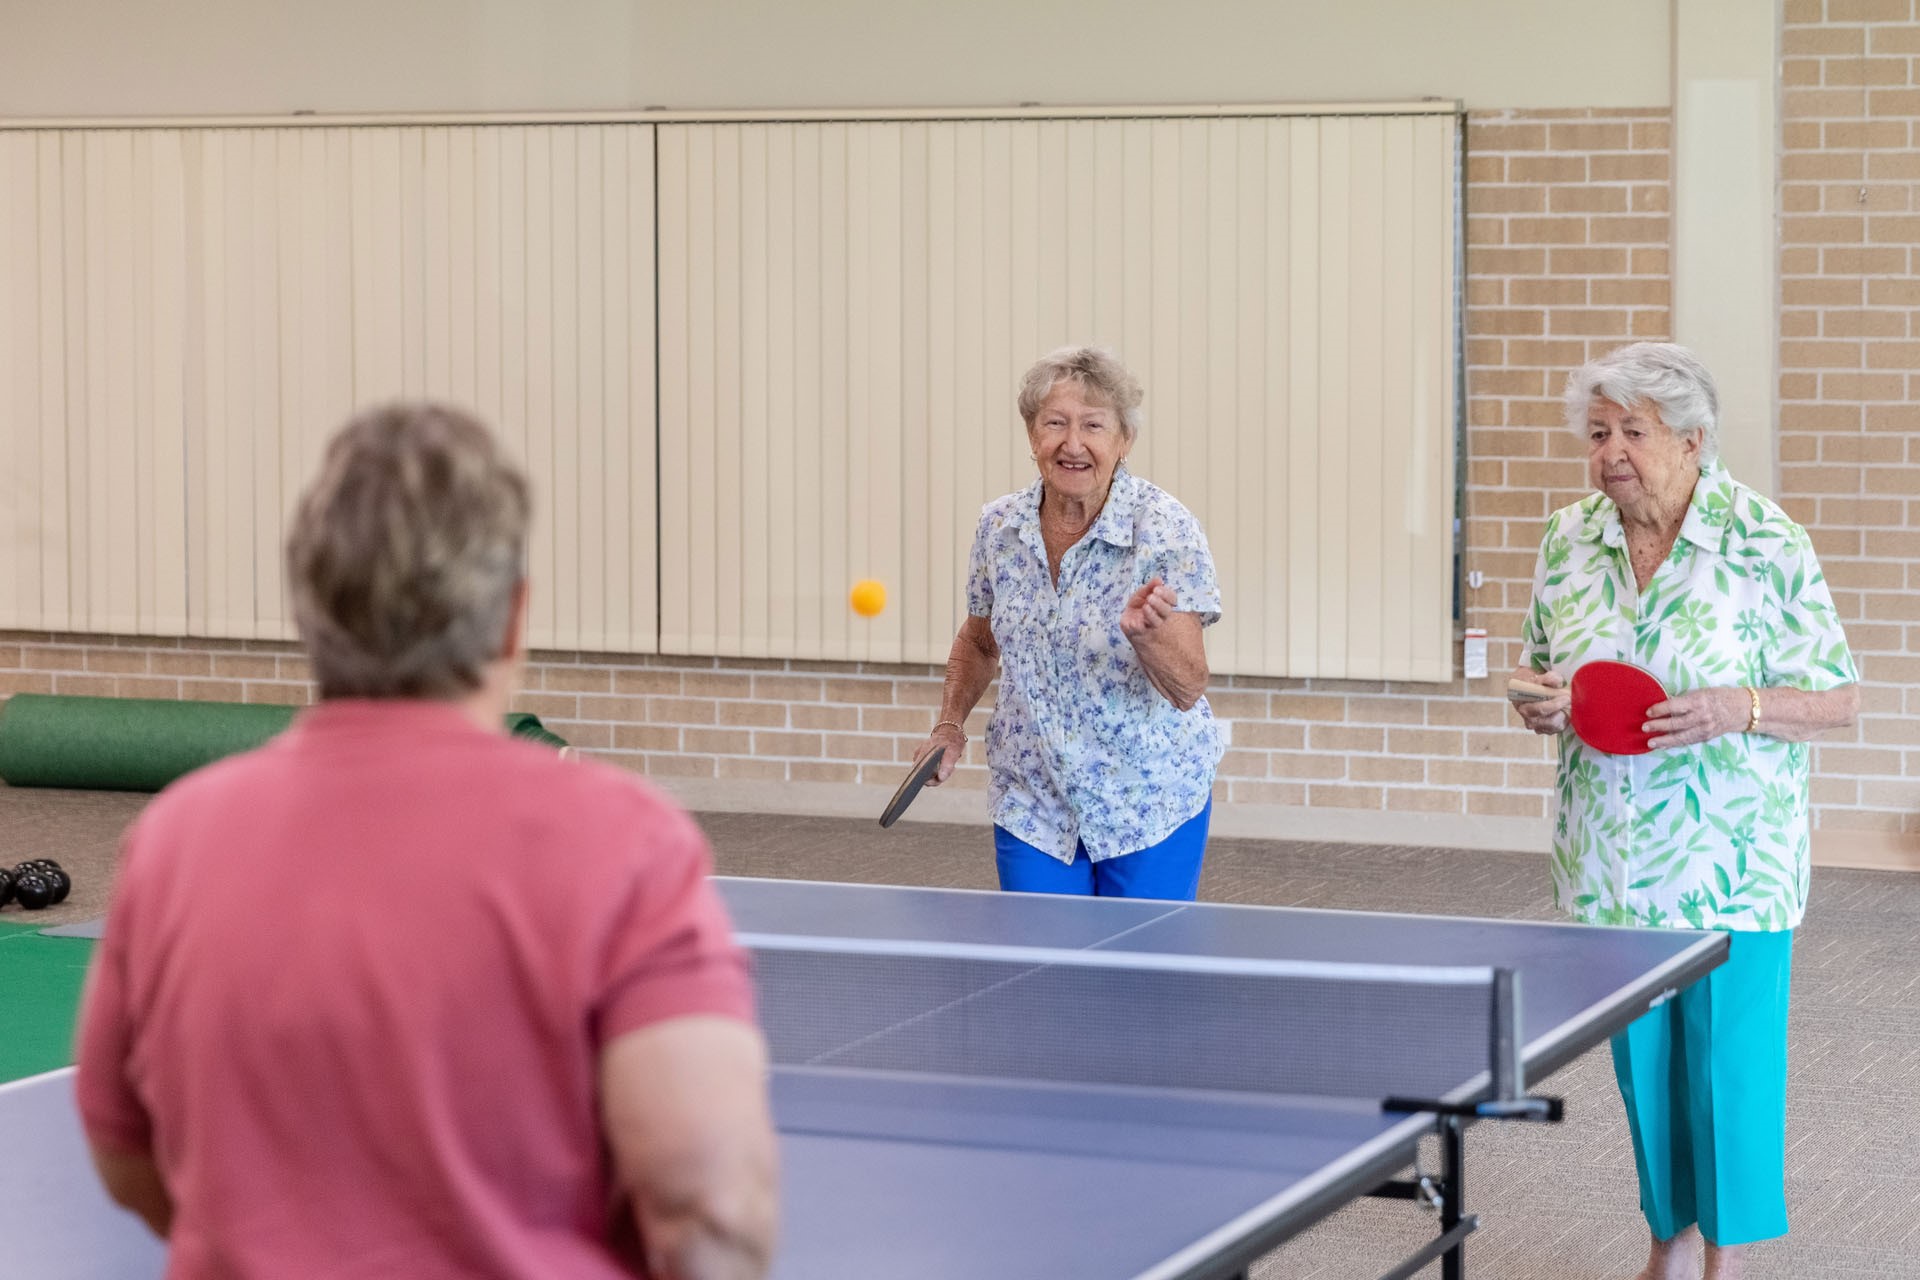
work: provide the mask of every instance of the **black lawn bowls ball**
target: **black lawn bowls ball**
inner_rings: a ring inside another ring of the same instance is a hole
[[[37,870],[30,870],[14,879],[14,895],[25,910],[34,911],[43,909],[52,904],[54,894],[54,886],[51,880]]]
[[[0,908],[12,899],[14,878],[12,872],[0,868]]]
[[[54,886],[54,896],[52,900],[52,905],[58,905],[68,899],[72,886],[71,876],[57,866],[45,873]]]
[[[56,875],[65,875],[64,871],[57,862],[50,859],[32,859],[17,864],[13,872],[16,882],[21,875],[31,873],[50,879]]]

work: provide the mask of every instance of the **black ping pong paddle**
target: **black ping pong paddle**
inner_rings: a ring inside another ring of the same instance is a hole
[[[944,756],[944,747],[936,747],[912,768],[896,790],[880,816],[879,825],[884,828],[892,826],[913,801],[927,782],[937,771]]]

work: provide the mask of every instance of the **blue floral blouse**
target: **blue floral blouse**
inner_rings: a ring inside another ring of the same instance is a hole
[[[1030,845],[1069,863],[1081,841],[1094,862],[1146,848],[1163,840],[1206,805],[1224,745],[1204,697],[1182,713],[1153,688],[1119,622],[1130,594],[1157,576],[1175,592],[1178,610],[1199,613],[1204,626],[1219,620],[1221,601],[1212,558],[1199,522],[1173,496],[1117,467],[1107,501],[1089,532],[1063,556],[1057,588],[1050,576],[1039,521],[1041,482],[986,505],[972,546],[967,593],[969,613],[988,619],[1001,655],[999,694],[986,736],[992,821]]]

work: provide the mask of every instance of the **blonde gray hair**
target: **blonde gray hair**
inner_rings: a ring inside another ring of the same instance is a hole
[[[331,440],[318,475],[301,498],[287,541],[287,569],[296,621],[322,697],[453,698],[479,687],[486,664],[502,655],[507,624],[523,569],[530,509],[528,483],[480,421],[457,408],[432,403],[395,403],[363,411]]]
[[[1073,381],[1088,400],[1112,406],[1127,440],[1134,440],[1143,422],[1140,407],[1145,395],[1140,383],[1110,351],[1096,346],[1069,346],[1053,351],[1030,367],[1022,380],[1017,403],[1021,418],[1030,428],[1046,398],[1060,381]]]
[[[1620,347],[1578,368],[1569,378],[1564,394],[1567,424],[1578,434],[1585,434],[1592,399],[1599,396],[1625,409],[1649,402],[1657,409],[1661,420],[1677,437],[1699,433],[1701,445],[1700,460],[1703,464],[1717,458],[1718,432],[1718,395],[1712,376],[1691,350],[1674,343],[1642,342]]]

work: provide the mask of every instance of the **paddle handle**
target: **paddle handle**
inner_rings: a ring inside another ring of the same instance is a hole
[[[1544,701],[1557,697],[1567,692],[1564,687],[1556,688],[1516,678],[1508,681],[1506,696],[1509,701],[1517,704]]]

